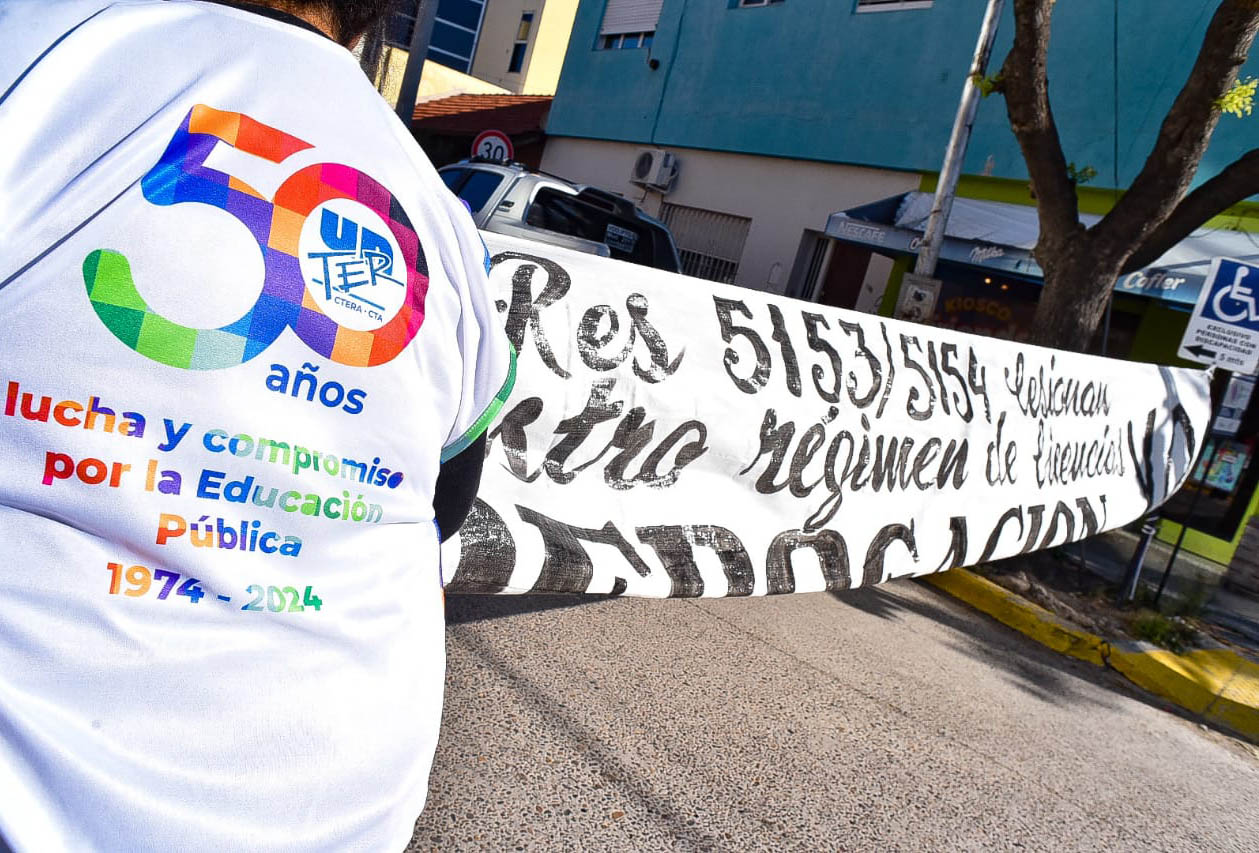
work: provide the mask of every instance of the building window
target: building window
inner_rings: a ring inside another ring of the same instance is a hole
[[[649,48],[652,43],[664,0],[608,0],[595,49]]]
[[[641,32],[639,33],[628,33],[602,36],[596,48],[603,49],[650,48],[655,33],[651,32]]]
[[[521,17],[512,51],[508,69],[508,73],[518,73],[522,70],[534,17],[534,12],[523,12]]]
[[[485,0],[438,0],[437,13],[426,59],[432,60],[465,73],[470,69],[485,9]],[[409,51],[418,11],[418,0],[401,0],[386,27],[385,44]]]
[[[751,222],[750,218],[664,202],[660,217],[672,233],[679,252],[684,274],[722,283],[734,283]]]
[[[857,0],[856,12],[875,12],[930,8],[933,4],[933,0]]]
[[[534,14],[532,11],[522,13],[516,37],[516,42],[527,42],[530,35]]]
[[[784,0],[739,0],[738,5],[741,7],[765,6],[784,2]]]
[[[522,69],[525,55],[528,43],[518,42],[513,45],[511,56],[509,63],[508,73],[519,73]]]

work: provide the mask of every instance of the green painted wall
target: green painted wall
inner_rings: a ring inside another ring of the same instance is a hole
[[[1023,181],[972,175],[962,175],[959,180],[957,193],[959,197],[1034,206],[1035,201],[1031,194],[1029,184]],[[1259,202],[1242,202],[1232,207],[1207,222],[1206,226],[1212,228],[1226,228],[1253,233],[1259,233]],[[1103,215],[1108,212],[1122,194],[1111,189],[1084,186],[1077,189],[1081,213]],[[920,191],[934,192],[938,182],[938,173],[924,173],[920,185]]]
[[[1146,299],[1147,304],[1129,357],[1133,360],[1175,366],[1198,367],[1201,366],[1181,359],[1176,356],[1177,347],[1187,325],[1189,314]]]
[[[1192,528],[1186,534],[1182,548],[1193,553],[1227,566],[1231,562],[1240,543],[1248,522],[1254,516],[1259,513],[1259,489],[1251,496],[1250,502],[1234,537],[1230,540],[1217,538]],[[1158,537],[1163,542],[1174,543],[1182,528],[1180,524],[1165,519],[1160,526]]]

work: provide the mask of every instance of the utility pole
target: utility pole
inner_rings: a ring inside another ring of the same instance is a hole
[[[438,0],[418,0],[418,4],[408,57],[395,109],[396,113],[406,126],[410,128],[425,58],[430,42],[436,16]]]
[[[919,276],[930,277],[934,275],[947,223],[955,197],[957,184],[981,94],[975,82],[985,76],[1005,0],[989,0],[971,66],[963,87],[963,92],[946,152],[921,248],[917,258],[914,273]]]

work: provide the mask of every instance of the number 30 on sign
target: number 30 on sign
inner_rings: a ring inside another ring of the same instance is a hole
[[[472,156],[504,162],[514,159],[514,150],[511,140],[503,131],[490,129],[484,131],[477,135],[472,146]]]

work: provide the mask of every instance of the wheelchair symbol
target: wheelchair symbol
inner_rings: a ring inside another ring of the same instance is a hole
[[[1231,285],[1217,291],[1212,300],[1212,308],[1217,317],[1226,322],[1234,323],[1259,321],[1259,314],[1253,289],[1242,284],[1242,280],[1251,273],[1251,268],[1239,267]],[[1225,299],[1238,305],[1238,311],[1224,311]]]

